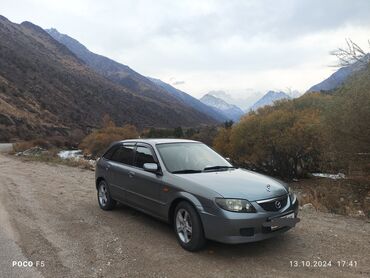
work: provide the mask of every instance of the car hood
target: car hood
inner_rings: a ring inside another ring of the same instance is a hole
[[[229,170],[206,172],[191,174],[181,174],[181,177],[196,184],[211,189],[226,198],[242,198],[251,201],[266,199],[284,195],[288,193],[288,188],[280,181],[270,177],[250,171],[242,169],[231,169]]]

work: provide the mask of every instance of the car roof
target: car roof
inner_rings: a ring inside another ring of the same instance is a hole
[[[137,139],[131,139],[119,141],[120,142],[125,143],[130,142],[143,143],[147,143],[153,145],[157,144],[172,143],[201,143],[198,141],[190,140],[186,139],[182,139],[166,138],[153,138],[143,139],[139,138]]]

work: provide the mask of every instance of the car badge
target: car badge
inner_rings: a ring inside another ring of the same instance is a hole
[[[266,189],[269,193],[271,190],[271,185],[267,184]]]
[[[279,201],[275,201],[275,207],[278,209],[282,208],[281,207],[281,202]]]

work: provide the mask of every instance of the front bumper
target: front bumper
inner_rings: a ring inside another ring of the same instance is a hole
[[[263,210],[256,202],[252,202],[258,212],[254,213],[238,213],[220,210],[221,213],[211,213],[204,211],[200,213],[206,238],[223,243],[235,244],[259,241],[274,237],[287,231],[293,227],[300,220],[297,218],[298,212],[298,199],[291,200],[289,197],[289,201],[286,206],[277,212],[268,212]],[[295,218],[287,224],[276,229],[270,229],[274,220],[280,217],[293,213],[294,213]]]

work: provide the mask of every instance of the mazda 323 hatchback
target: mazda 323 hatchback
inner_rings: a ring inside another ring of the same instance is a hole
[[[113,143],[99,160],[96,167],[96,184],[99,205],[104,210],[112,210],[118,201],[167,222],[172,225],[180,245],[185,249],[191,251],[199,250],[205,245],[206,239],[232,244],[259,241],[276,236],[294,227],[297,222],[298,202],[296,197],[284,182],[250,171],[236,168],[220,155],[204,144],[196,141],[175,139],[136,139]]]

